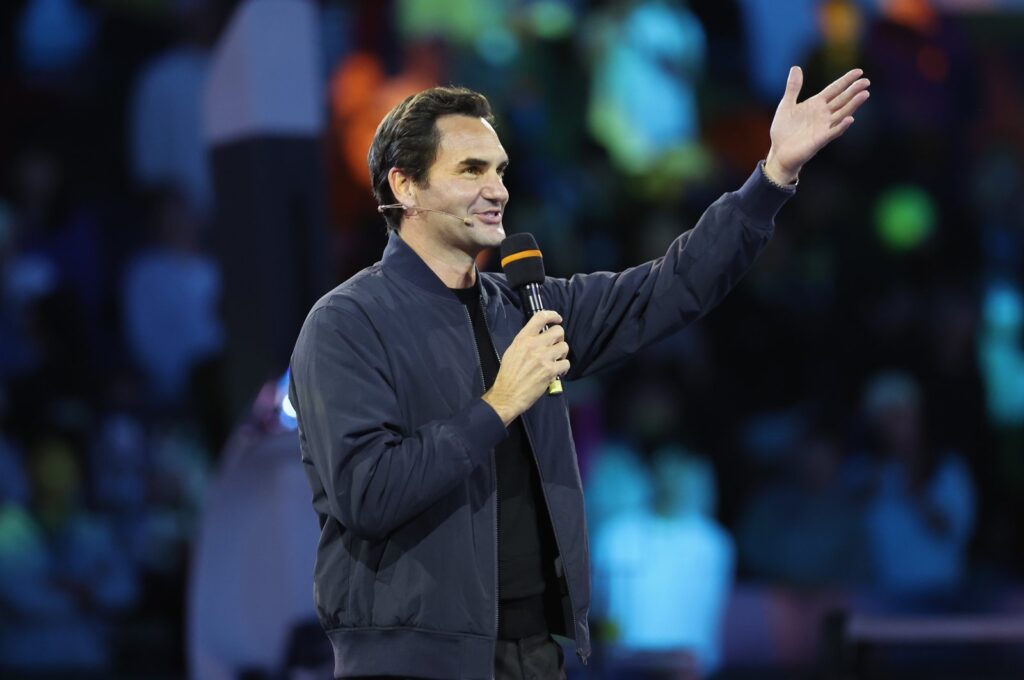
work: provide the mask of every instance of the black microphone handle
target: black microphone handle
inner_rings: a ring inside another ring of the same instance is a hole
[[[544,310],[544,308],[540,293],[540,286],[535,283],[526,283],[520,290],[520,294],[524,305],[529,311],[530,317],[539,312]],[[545,325],[545,330],[549,327]]]
[[[528,283],[520,288],[520,294],[525,308],[528,310],[531,317],[537,313],[544,310],[543,304],[540,293],[540,286],[535,283]],[[558,394],[562,393],[563,389],[560,378],[556,377],[549,386],[548,390],[548,394]],[[545,324],[541,332],[548,331],[549,326]]]

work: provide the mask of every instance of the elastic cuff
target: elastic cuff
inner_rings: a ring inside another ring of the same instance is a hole
[[[786,201],[796,193],[796,186],[788,188],[777,186],[768,180],[763,171],[763,161],[759,161],[758,165],[744,184],[737,192],[740,198],[739,206],[742,211],[756,220],[770,223]]]

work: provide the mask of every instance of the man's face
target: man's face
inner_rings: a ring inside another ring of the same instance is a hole
[[[474,255],[484,248],[499,246],[505,237],[502,220],[505,206],[510,198],[502,180],[509,159],[493,128],[484,119],[461,115],[445,115],[436,120],[440,138],[435,161],[428,171],[426,186],[413,186],[416,206],[443,211],[472,219],[471,227],[451,216],[426,212],[419,213],[431,235],[445,245]]]

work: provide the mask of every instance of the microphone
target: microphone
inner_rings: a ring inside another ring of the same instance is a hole
[[[542,255],[532,234],[526,233],[518,233],[505,238],[501,245],[501,265],[510,286],[519,291],[524,306],[531,316],[544,309],[540,294],[540,286],[545,277]],[[560,394],[563,390],[560,379],[556,377],[549,386],[547,394]],[[549,326],[545,325],[543,330],[547,330]]]
[[[413,206],[407,206],[403,204],[398,203],[378,206],[377,211],[382,214],[389,209],[399,209],[403,211],[414,210],[424,212],[433,212],[455,218],[462,222],[466,226],[472,226],[472,220],[468,217],[462,217],[453,213],[440,210]]]

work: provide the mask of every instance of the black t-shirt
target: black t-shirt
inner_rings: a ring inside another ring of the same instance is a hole
[[[533,454],[521,419],[517,418],[508,426],[509,434],[496,448],[498,511],[499,607],[499,639],[518,639],[546,631],[544,594],[546,589],[556,590],[554,571],[555,546],[549,518]],[[486,325],[478,285],[465,289],[452,289],[468,311],[480,357],[485,390],[492,386],[499,370],[499,361]]]

